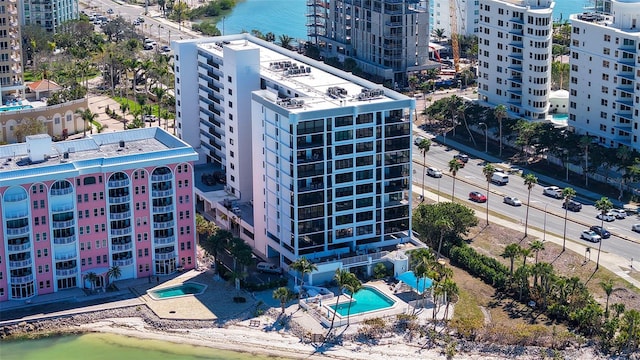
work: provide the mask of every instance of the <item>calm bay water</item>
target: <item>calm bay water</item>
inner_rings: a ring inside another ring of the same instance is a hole
[[[296,39],[306,39],[306,0],[242,0],[237,3],[231,14],[217,24],[218,29],[223,30],[225,34],[234,34],[255,29],[263,33],[272,32],[278,37],[283,34]],[[570,14],[583,12],[585,6],[589,4],[589,0],[556,0],[553,19],[568,19]]]
[[[150,360],[250,360],[277,360],[278,358],[245,353],[219,350],[205,347],[201,347],[154,340],[146,340],[111,334],[93,333],[76,336],[65,336],[35,340],[4,342],[0,342],[0,359],[5,360],[135,360],[143,359]]]

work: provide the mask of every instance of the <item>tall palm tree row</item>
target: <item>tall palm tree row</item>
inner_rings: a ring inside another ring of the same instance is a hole
[[[453,159],[448,162],[449,167],[449,171],[452,175],[453,179],[452,188],[452,202],[455,202],[455,189],[456,177],[458,172],[462,167],[461,162],[456,159]]]
[[[562,195],[564,199],[565,215],[564,221],[563,242],[563,253],[566,249],[566,240],[567,222],[567,218],[568,214],[569,204],[574,197],[576,196],[576,192],[573,188],[569,187],[567,187],[562,190]]]
[[[524,183],[528,190],[527,207],[525,221],[525,235],[523,236],[527,237],[528,233],[528,222],[530,205],[530,201],[531,191],[535,186],[538,182],[538,178],[534,175],[530,173],[524,176]]]
[[[498,122],[499,126],[499,157],[502,157],[503,142],[502,129],[502,121],[506,118],[507,114],[507,109],[504,105],[500,104],[494,108],[494,115]]]
[[[422,200],[420,201],[424,201],[424,190],[425,184],[426,162],[426,155],[429,150],[432,143],[430,139],[423,138],[417,145],[420,151],[420,152],[423,156],[423,163],[422,184]]]
[[[482,171],[485,176],[487,183],[487,191],[486,212],[486,219],[487,227],[489,224],[489,219],[488,215],[489,209],[490,184],[491,183],[493,174],[496,172],[496,167],[491,164],[488,164],[484,166]]]
[[[600,212],[601,216],[601,228],[604,228],[604,215],[614,207],[612,203],[607,197],[603,197],[595,202],[594,207]],[[603,239],[601,238],[599,242],[598,253],[597,259],[596,270],[600,269],[599,268],[599,261]]]

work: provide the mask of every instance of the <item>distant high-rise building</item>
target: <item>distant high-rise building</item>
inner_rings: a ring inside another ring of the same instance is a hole
[[[24,25],[36,25],[41,27],[48,32],[56,32],[56,29],[63,23],[70,20],[78,19],[79,13],[78,0],[22,0],[22,10],[21,23]]]
[[[524,118],[530,120],[544,120],[549,110],[549,100],[551,81],[553,9],[555,5],[553,0],[480,0],[479,24],[478,89],[480,102],[491,106],[504,105],[507,109],[510,116]]]
[[[411,118],[416,100],[247,34],[240,34],[215,38],[174,41],[178,136],[197,149],[203,161],[225,172],[224,188],[195,188],[198,204],[223,227],[230,228],[254,248],[260,256],[284,267],[302,256],[319,261],[323,258],[375,253],[383,248],[411,240],[411,146]],[[334,265],[322,269],[330,281],[335,271]]]
[[[462,36],[475,35],[479,30],[479,0],[430,0],[431,11],[430,26],[431,30],[442,29],[446,37],[450,39],[451,31],[451,13],[450,9],[451,1],[454,1],[455,14],[457,17],[457,34]]]
[[[25,299],[70,288],[102,288],[109,284],[109,269],[118,266],[121,279],[145,278],[149,276],[172,274],[181,268],[192,269],[196,264],[196,242],[193,162],[198,156],[191,147],[158,127],[96,134],[88,138],[54,143],[48,134],[28,136],[26,143],[0,146],[0,301]]]
[[[15,94],[21,95],[24,91],[22,61],[21,34],[19,20],[20,9],[18,0],[0,0],[0,42],[4,44],[0,49],[0,106],[4,104],[7,97],[12,96]]]
[[[595,12],[571,15],[572,29],[571,38],[569,112],[569,125],[575,128],[577,133],[593,136],[600,145],[614,148],[624,145],[640,151],[640,0],[606,0],[596,2]]]
[[[366,73],[373,74],[382,80],[391,81],[401,87],[407,84],[408,72],[419,71],[433,67],[429,60],[429,15],[426,1],[422,0],[310,0],[308,4],[308,34],[311,41],[318,46],[322,55],[326,58],[337,58],[341,63],[350,58],[355,60],[357,66]]]

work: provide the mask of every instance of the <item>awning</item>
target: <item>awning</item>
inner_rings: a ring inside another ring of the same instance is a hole
[[[423,277],[418,280],[415,275],[413,271],[408,271],[399,275],[397,279],[409,286],[415,291],[419,294],[421,294],[432,286],[433,280],[427,277]]]

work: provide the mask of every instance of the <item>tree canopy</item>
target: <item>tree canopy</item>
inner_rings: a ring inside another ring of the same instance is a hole
[[[442,231],[445,240],[459,242],[460,235],[467,234],[470,229],[478,224],[478,221],[473,210],[461,204],[449,202],[442,202],[434,204],[423,204],[417,207],[413,216],[413,229],[421,235],[421,239],[427,243],[430,247],[437,247]],[[449,220],[452,226],[448,226],[444,228],[438,225],[440,219],[445,219]]]

